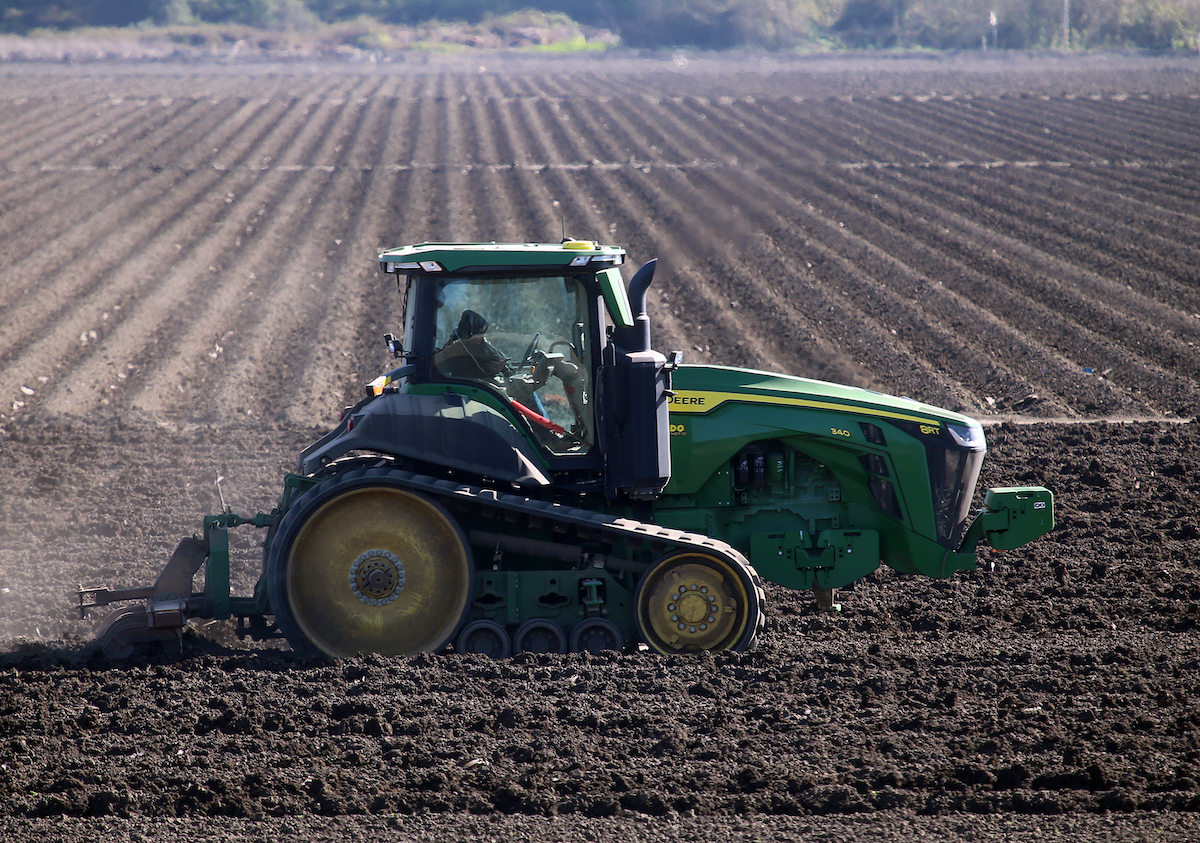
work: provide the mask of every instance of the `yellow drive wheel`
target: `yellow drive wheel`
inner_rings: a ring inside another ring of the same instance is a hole
[[[639,630],[650,647],[663,654],[700,651],[744,650],[752,645],[761,622],[761,590],[757,587],[752,570],[735,560],[715,553],[683,551],[667,555],[654,564],[640,579],[636,594],[636,614]]]
[[[455,633],[471,591],[472,563],[468,546],[458,525],[440,505],[418,493],[387,483],[387,472],[354,472],[360,477],[330,480],[307,493],[295,510],[290,510],[268,555],[268,584],[277,622],[296,650],[304,652],[312,647],[335,658],[365,653],[404,655],[439,649]]]

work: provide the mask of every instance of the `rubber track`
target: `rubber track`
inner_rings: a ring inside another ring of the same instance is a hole
[[[755,628],[740,650],[752,650],[765,623],[765,592],[762,578],[739,551],[725,542],[709,537],[625,518],[615,518],[591,511],[551,502],[547,502],[393,468],[360,468],[346,473],[341,479],[350,480],[375,475],[434,498],[452,513],[460,512],[465,508],[475,508],[486,513],[525,516],[533,520],[568,526],[586,540],[627,541],[635,546],[648,543],[656,556],[676,548],[689,548],[722,556],[742,569],[754,590],[759,609]]]

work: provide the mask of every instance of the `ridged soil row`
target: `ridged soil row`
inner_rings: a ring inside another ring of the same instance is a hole
[[[651,100],[639,94],[635,99],[614,98],[604,113],[605,124],[613,137],[613,141],[628,150],[621,160],[628,160],[631,164],[644,166],[676,164],[694,159],[693,150],[680,145],[683,139],[666,134],[667,127],[658,122],[655,118],[660,108],[658,97]]]
[[[1020,161],[1052,162],[1065,161],[1093,161],[1094,155],[1048,133],[1043,112],[1024,113],[1012,106],[1008,115],[996,110],[997,101],[947,102],[931,101],[922,103],[878,103],[878,113],[889,121],[890,132],[922,134],[938,161],[965,161],[969,162]],[[946,148],[955,149],[954,153],[941,153]]]
[[[1194,132],[1195,116],[1185,112],[1175,113],[1152,107],[1150,102],[1137,99],[1108,99],[1102,101],[1062,100],[1049,103],[1054,107],[1046,112],[1045,127],[1049,129],[1048,139],[1065,138],[1066,143],[1088,149],[1095,157],[1115,164],[1173,162],[1182,160],[1195,163]],[[1004,117],[1014,106],[1006,104],[1009,108],[1000,112]]]
[[[851,224],[885,252],[904,255],[908,265],[992,317],[1002,320],[1008,330],[998,337],[971,319],[958,321],[953,330],[966,336],[977,335],[974,344],[995,350],[1012,370],[1019,372],[1042,398],[1052,392],[1080,413],[1152,413],[1166,409],[1154,396],[1140,394],[1148,379],[1168,391],[1174,378],[1104,334],[1105,329],[1121,331],[1128,325],[1097,308],[1097,324],[1079,320],[1070,306],[1078,301],[1069,284],[1061,284],[1059,277],[1081,274],[1060,263],[1055,271],[1046,266],[1051,260],[1020,241],[997,236],[987,228],[917,198],[923,185],[908,185],[910,192],[895,190],[884,180],[895,173],[868,173],[859,184],[847,184],[839,210]],[[1135,373],[1132,381],[1118,378],[1102,381],[1085,372],[1085,367],[1098,360],[1120,361]],[[1030,272],[1030,264],[1041,264],[1045,272]],[[1005,398],[1020,399],[1022,395],[1008,393]]]
[[[964,177],[953,178],[950,174],[932,174],[918,183],[938,192],[930,200],[939,207],[952,208],[990,230],[1004,231],[1037,252],[1022,258],[1031,260],[1030,269],[1048,272],[1062,271],[1063,266],[1074,268],[1066,276],[1075,287],[1080,309],[1092,302],[1102,302],[1129,312],[1134,323],[1151,319],[1162,326],[1191,336],[1196,329],[1190,314],[1200,311],[1200,292],[1195,287],[1200,278],[1200,249],[1195,233],[1181,229],[1173,236],[1168,226],[1163,237],[1158,232],[1165,221],[1131,215],[1141,208],[1124,200],[1118,192],[1080,186],[1056,173],[1019,173],[1005,181],[993,171],[973,174],[964,191]],[[902,181],[909,175],[897,173],[891,177]],[[1105,213],[1088,211],[1091,207],[1104,209]]]
[[[524,209],[528,198],[521,189],[514,167],[516,156],[512,143],[510,119],[511,111],[495,73],[479,76],[468,95],[465,125],[475,139],[478,166],[473,181],[475,189],[475,210],[480,238],[502,242],[521,242],[534,239],[535,232],[530,222],[530,216]]]
[[[886,111],[881,112],[881,101],[860,101],[796,102],[789,98],[763,104],[761,115],[756,115],[745,105],[737,104],[736,112],[765,120],[785,134],[787,155],[779,161],[814,161],[822,165],[862,162],[886,162],[923,163],[931,161],[938,153],[938,137],[919,132],[901,131]],[[907,108],[918,107],[919,103],[906,101]],[[969,152],[957,152],[956,157],[965,157]]]
[[[1017,158],[1027,160],[1039,157],[1042,147],[1034,140],[1012,135],[1013,127],[996,122],[987,123],[985,108],[979,125],[971,130],[960,130],[960,123],[973,117],[976,101],[953,101],[948,103],[926,99],[898,98],[884,98],[866,101],[856,100],[846,105],[848,116],[866,126],[868,131],[877,136],[894,138],[919,150],[919,155],[912,160],[877,158],[876,162],[942,166],[956,162],[984,162]]]
[[[973,174],[970,189],[964,193],[958,183],[947,184],[948,199],[935,198],[935,202],[975,207],[981,224],[1011,233],[1040,252],[1104,278],[1113,287],[1103,291],[1102,300],[1128,298],[1133,293],[1148,300],[1143,304],[1131,304],[1125,309],[1152,308],[1167,321],[1161,324],[1189,333],[1194,329],[1190,315],[1200,311],[1200,246],[1194,217],[1181,219],[1149,203],[1126,198],[1123,190],[1088,184],[1065,173],[1016,173],[1003,180],[997,172]],[[1094,283],[1086,278],[1079,288],[1087,299],[1095,297]],[[941,184],[946,178],[930,177],[929,184]],[[1152,184],[1154,172],[1144,174]]]
[[[444,163],[447,158],[445,128],[446,85],[440,74],[424,74],[407,80],[409,85],[388,101],[389,110],[380,117],[392,127],[377,154],[381,163],[364,182],[364,196],[361,209],[352,213],[346,228],[348,249],[338,271],[345,282],[329,292],[342,306],[351,308],[350,319],[322,321],[316,329],[323,342],[338,350],[349,370],[333,388],[340,394],[350,388],[345,403],[356,401],[364,384],[377,375],[403,363],[389,356],[380,339],[388,331],[402,337],[401,317],[402,298],[396,289],[394,278],[382,274],[373,258],[379,249],[447,238],[443,221],[449,219],[445,208],[447,183]],[[341,407],[337,400],[314,392],[312,399],[326,414]],[[323,377],[318,362],[307,359],[304,378],[311,381]],[[470,203],[462,194],[454,200],[469,207]]]
[[[950,183],[959,183],[960,179],[959,175],[949,174],[930,174],[928,180],[946,180]],[[915,183],[919,183],[926,178],[916,173],[906,174],[905,178],[909,178]],[[992,178],[999,179],[998,175],[988,173],[985,178]],[[971,208],[968,208],[961,213],[966,213]],[[963,203],[968,205],[969,203]]]
[[[504,98],[513,102],[518,102],[522,100],[533,100],[546,95],[542,83],[546,80],[546,75],[536,72],[514,73],[502,72],[493,75],[496,84],[500,89]]]
[[[319,359],[328,370],[335,350],[316,344],[310,330],[314,312],[336,318],[338,308],[330,303],[326,289],[335,280],[328,254],[341,255],[338,232],[329,222],[343,213],[352,200],[349,190],[337,191],[337,182],[358,185],[362,170],[340,173],[321,165],[265,174],[241,199],[250,215],[257,208],[268,210],[251,237],[245,241],[237,219],[213,232],[213,245],[224,253],[209,269],[221,296],[211,301],[203,294],[204,267],[189,267],[194,318],[179,327],[170,362],[140,389],[133,402],[150,412],[180,418],[215,418],[244,414],[312,423],[312,416],[294,412],[296,404],[307,403],[309,386],[294,377],[294,365],[277,368],[278,361]],[[365,110],[344,99],[317,94],[297,109],[302,124],[295,140],[280,151],[280,160],[330,161],[335,145],[356,132]]]
[[[988,355],[989,343],[976,346],[942,323],[946,320],[984,325],[989,332],[1007,332],[991,315],[979,311],[903,263],[902,259],[878,248],[838,212],[829,211],[827,189],[819,182],[827,170],[801,174],[780,170],[761,184],[762,197],[756,203],[762,226],[768,230],[777,212],[788,221],[771,232],[783,258],[774,265],[808,265],[828,293],[815,296],[822,315],[821,332],[849,351],[891,390],[950,406],[982,404],[983,394],[968,397],[957,384],[979,377],[1018,384],[1022,379]],[[774,127],[753,121],[738,139],[745,155],[767,163],[781,154],[768,143],[781,142]],[[814,284],[804,284],[807,299],[814,299]],[[956,371],[947,371],[942,364],[948,359],[954,361]],[[733,131],[717,133],[716,137],[733,137]],[[755,177],[763,172],[761,165],[753,170]],[[809,202],[797,201],[794,196],[805,196]]]
[[[683,348],[692,361],[712,360],[778,371],[864,383],[866,378],[835,346],[818,339],[808,310],[796,307],[778,284],[760,284],[753,265],[738,252],[755,241],[754,230],[729,212],[729,199],[721,192],[699,192],[690,183],[705,176],[705,170],[690,171],[653,167],[623,167],[597,182],[608,198],[605,217],[617,216],[620,231],[649,235],[644,239],[635,235],[625,244],[639,260],[657,255],[664,259],[651,295],[657,346]],[[675,159],[713,154],[709,147],[674,147],[668,137],[691,136],[680,131],[681,124],[665,112],[638,111],[637,126],[630,118],[633,110],[618,108],[611,112],[610,132],[627,138],[631,148],[645,147],[645,127],[666,145],[661,155]],[[773,313],[770,324],[761,325],[752,313]],[[581,122],[596,113],[581,107]]]
[[[625,268],[627,276],[643,261],[655,256],[663,258],[651,297],[659,296],[685,272],[694,255],[682,242],[687,236],[683,231],[673,237],[674,209],[666,208],[658,189],[629,183],[630,174],[619,169],[589,167],[578,170],[547,169],[540,177],[561,213],[567,217],[569,232],[579,236],[601,236],[629,232],[629,236],[616,238],[629,251],[632,265]],[[618,119],[629,112],[619,108],[604,115],[613,114],[614,120],[607,128],[598,122],[602,116],[589,104],[565,100],[559,103],[560,113],[572,119],[560,122],[548,137],[559,134],[570,127],[573,155],[587,155],[586,146],[593,138],[604,135],[613,143],[619,144],[623,141]],[[675,150],[644,144],[634,140],[626,140],[624,146],[634,149],[633,156],[645,159],[655,155],[676,159]],[[655,312],[655,334],[680,334],[670,330],[670,321],[660,312]],[[663,135],[655,139],[665,145],[669,142]],[[514,143],[519,143],[522,136],[513,133]],[[690,235],[704,237],[693,230]],[[653,196],[655,201],[647,201],[646,196]]]
[[[531,84],[533,95],[516,102],[504,122],[506,133],[500,142],[505,149],[519,149],[522,157],[539,158],[547,166],[536,171],[516,169],[517,183],[523,187],[514,208],[527,227],[531,238],[555,241],[561,237],[565,226],[565,235],[609,242],[616,231],[613,220],[599,207],[604,183],[611,169],[590,164],[602,154],[595,145],[596,133],[585,119],[571,97],[554,97]],[[537,148],[520,149],[529,143],[530,136],[539,138]]]
[[[698,157],[738,160],[728,168],[688,170],[685,181],[703,186],[698,195],[686,203],[689,209],[704,210],[709,219],[709,237],[695,243],[699,254],[721,253],[726,267],[684,290],[682,296],[672,295],[672,308],[681,320],[695,311],[695,297],[700,295],[704,310],[719,310],[721,301],[738,302],[749,313],[774,313],[771,324],[758,324],[750,318],[734,336],[757,347],[768,368],[866,385],[872,380],[862,369],[871,365],[867,345],[858,341],[873,331],[812,286],[812,276],[804,265],[780,261],[769,243],[760,234],[777,224],[778,199],[770,185],[777,160],[756,158],[741,129],[706,119],[702,135],[690,115],[676,116],[677,100],[663,103],[660,122],[675,137],[704,140],[705,146],[692,149]],[[678,149],[667,153],[680,158],[689,151]],[[735,207],[749,219],[738,220]],[[694,224],[686,221],[682,227],[688,229]]]
[[[328,298],[351,317],[314,323],[314,334],[335,349],[359,381],[353,384],[355,390],[381,370],[401,365],[387,354],[380,339],[385,330],[398,333],[400,300],[393,279],[380,273],[375,257],[377,250],[426,239],[417,234],[440,197],[436,196],[435,175],[429,168],[397,172],[392,166],[398,161],[435,161],[446,141],[435,129],[438,108],[425,111],[424,106],[440,90],[436,75],[425,75],[409,81],[403,95],[387,100],[385,109],[374,118],[386,127],[379,132],[383,144],[362,148],[378,162],[362,181],[361,196],[353,209],[342,208],[344,240],[342,258],[331,268],[340,281],[328,289]],[[305,360],[306,379],[319,376],[317,361]]]
[[[437,131],[440,138],[436,171],[439,199],[445,210],[444,228],[449,239],[468,241],[479,239],[485,235],[479,231],[475,207],[468,190],[468,181],[474,161],[474,151],[466,141],[468,132],[464,130],[464,120],[469,114],[461,84],[464,77],[458,74],[442,74],[437,77],[443,93]]]
[[[1047,159],[1065,158],[1069,149],[1071,159],[1119,163],[1130,161],[1150,162],[1177,159],[1181,154],[1194,159],[1194,154],[1186,152],[1186,135],[1168,123],[1161,123],[1157,114],[1149,124],[1147,116],[1125,101],[1088,101],[1056,100],[1050,102],[1026,103],[1024,108],[1007,101],[998,104],[995,110],[997,119],[1022,127],[1030,136],[1039,136],[1048,147]]]
[[[1183,165],[1179,166],[1147,166],[1079,167],[1061,175],[1065,178],[1070,178],[1090,187],[1097,187],[1123,197],[1126,201],[1153,208],[1166,218],[1176,220],[1180,228],[1193,231],[1198,229],[1190,222],[1197,217],[1200,206],[1200,166]]]
[[[395,172],[380,173],[358,166],[337,166],[332,173],[314,172],[312,178],[303,181],[289,206],[304,209],[287,223],[263,232],[239,258],[233,271],[265,279],[266,290],[248,299],[229,320],[222,354],[207,370],[204,383],[198,386],[221,412],[281,418],[298,425],[337,419],[354,368],[347,342],[359,320],[359,283],[367,269],[374,269],[371,251],[377,244],[362,249],[357,230],[367,210],[367,198],[374,180],[394,178]],[[314,159],[378,161],[392,107],[388,97],[347,97],[343,104],[328,104],[338,114],[325,130],[321,148],[313,151]]]
[[[476,80],[479,86],[469,94],[466,130],[476,136],[478,144],[476,167],[470,180],[473,192],[472,200],[477,226],[476,236],[483,240],[524,242],[542,239],[561,229],[548,227],[563,211],[562,203],[544,190],[544,178],[516,165],[517,159],[532,157],[522,146],[530,131],[517,120],[515,100],[510,99],[496,76],[488,75]]]
[[[1102,370],[1110,380],[1165,412],[1188,414],[1199,398],[1194,379],[1199,368],[1193,346],[1200,332],[1191,311],[1180,311],[1176,305],[1158,300],[1132,288],[1119,272],[1097,273],[1085,266],[1098,261],[1077,259],[1078,252],[1088,253],[1088,245],[1074,245],[1075,254],[1059,259],[1022,241],[994,236],[992,226],[967,225],[961,235],[949,235],[941,248],[954,255],[956,261],[969,261],[981,270],[983,279],[993,278],[1028,297],[1041,310],[1022,314],[1030,323],[1026,331],[1047,341],[1071,346],[1078,366]],[[953,184],[944,186],[942,195],[933,195],[931,209],[948,204],[959,192]],[[1158,325],[1158,330],[1146,332],[1147,324]]]
[[[489,138],[488,144],[508,167],[497,166],[494,182],[501,185],[508,206],[493,209],[488,213],[494,218],[504,218],[518,241],[556,240],[560,235],[566,197],[547,177],[546,162],[557,154],[547,140],[554,135],[556,128],[545,124],[545,114],[530,105],[541,99],[539,94],[525,89],[524,95],[516,98],[508,95],[488,98],[486,115],[493,117],[490,123],[475,128]],[[497,239],[500,235],[480,230],[477,236],[487,240]],[[573,221],[568,213],[567,220],[569,230]],[[483,180],[475,176],[475,183],[482,185]]]
[[[170,124],[156,134],[126,148],[122,153],[134,162],[115,171],[71,172],[68,167],[53,171],[21,171],[13,175],[15,189],[6,191],[0,201],[0,234],[8,253],[24,263],[13,272],[7,269],[0,273],[20,279],[45,271],[47,239],[84,227],[92,243],[102,243],[130,222],[113,213],[114,196],[126,199],[132,194],[141,194],[131,208],[154,201],[146,193],[173,190],[185,176],[173,168],[157,168],[166,171],[160,176],[154,176],[153,158],[172,160],[196,143],[197,125],[212,126],[219,125],[230,118],[232,110],[199,107],[188,111],[189,119],[178,120],[181,126]],[[0,308],[12,304],[11,290],[5,290],[0,281]],[[61,255],[60,259],[75,259],[78,255]],[[89,247],[89,262],[96,257]],[[74,248],[82,250],[83,243]]]
[[[951,255],[935,267],[925,250],[937,247],[941,227],[960,224],[958,218],[933,207],[923,208],[906,196],[888,197],[870,181],[875,171],[815,171],[805,179],[814,191],[809,198],[826,219],[838,221],[838,232],[828,226],[823,240],[858,266],[860,273],[876,282],[859,292],[856,300],[865,303],[889,289],[895,298],[875,314],[881,322],[894,324],[898,334],[909,331],[908,339],[930,362],[947,357],[956,362],[957,378],[981,399],[998,393],[1018,401],[1031,392],[1043,395],[1039,412],[1056,414],[1061,397],[1047,401],[1044,386],[1071,375],[1082,380],[1082,370],[1053,351],[1053,343],[1030,341],[1025,312],[1033,303],[996,294],[996,283],[977,274],[970,283],[960,282],[963,269]],[[1081,382],[1073,393],[1084,411],[1123,412],[1127,397],[1114,394],[1108,384],[1097,384],[1094,378]],[[943,175],[943,171],[880,170],[914,182]],[[943,218],[936,233],[924,232],[927,241],[920,240],[925,218],[936,219]],[[1051,324],[1062,324],[1055,313],[1044,314]],[[761,126],[760,137],[771,136],[771,127]],[[992,350],[1007,347],[1002,362]],[[858,178],[871,183],[865,189],[855,185]],[[780,182],[787,185],[790,176],[780,173]]]
[[[172,99],[165,105],[157,100],[113,100],[110,105],[114,109],[132,104],[134,110],[119,121],[102,128],[99,134],[91,135],[69,152],[69,165],[73,168],[92,166],[99,168],[120,169],[129,166],[145,166],[157,163],[158,157],[152,154],[148,160],[142,151],[143,146],[151,150],[155,149],[157,140],[165,130],[178,133],[191,131],[191,125],[196,119],[195,99]],[[43,158],[43,166],[67,162]]]
[[[42,200],[54,198],[52,191],[59,190],[58,202],[45,202],[46,207],[56,209],[61,213],[74,213],[79,193],[78,184],[92,170],[109,170],[109,165],[98,166],[91,160],[95,144],[102,138],[118,146],[129,138],[110,138],[108,133],[114,131],[113,119],[120,116],[118,123],[133,124],[125,129],[136,133],[136,120],[147,115],[135,108],[127,108],[125,115],[114,115],[109,103],[99,105],[83,119],[77,113],[59,110],[51,113],[48,120],[27,121],[21,117],[13,118],[14,129],[0,143],[0,205],[7,213],[35,198]],[[21,229],[35,229],[41,237],[58,227],[42,225],[23,212],[19,214],[5,213],[0,222],[0,235],[8,238]],[[136,176],[117,173],[127,186]],[[14,244],[8,239],[9,245],[21,252],[24,244]],[[156,122],[161,127],[164,115],[155,113]]]
[[[1082,147],[1072,138],[1061,133],[1054,117],[1042,103],[1033,104],[1031,109],[1002,116],[992,108],[980,109],[965,108],[960,102],[948,103],[932,100],[917,109],[897,110],[895,116],[900,125],[897,131],[904,131],[904,123],[931,136],[933,149],[954,144],[970,147],[982,147],[982,151],[961,156],[964,161],[1015,161],[1089,163],[1095,160],[1096,154],[1086,146]],[[945,160],[960,157],[944,155]]]
[[[123,385],[121,402],[155,414],[189,401],[183,397],[185,375],[194,374],[217,348],[222,314],[235,303],[247,279],[226,283],[222,271],[236,263],[231,247],[237,248],[237,235],[254,235],[263,224],[262,217],[284,202],[302,176],[290,171],[261,173],[258,169],[236,166],[248,155],[257,160],[264,152],[279,160],[296,144],[315,144],[322,127],[303,124],[298,112],[269,109],[272,125],[234,134],[234,144],[225,146],[221,166],[234,166],[229,172],[213,171],[218,179],[207,184],[205,204],[188,210],[148,241],[132,233],[130,259],[112,270],[109,288],[118,290],[132,277],[139,285],[117,325],[103,331],[102,354],[93,354],[74,371],[72,381],[46,403],[49,409],[65,412],[86,412],[109,403],[108,393]],[[129,372],[114,372],[111,367],[124,366]]]
[[[422,210],[413,237],[406,238],[415,242],[423,240],[452,240],[461,200],[447,193],[446,152],[448,141],[446,134],[446,76],[440,74],[421,77],[421,84],[416,94],[417,108],[414,117],[420,142],[411,162],[414,170],[428,172],[427,192],[410,195],[409,200],[418,203]]]
[[[891,390],[954,406],[975,402],[958,387],[955,374],[941,369],[942,350],[962,345],[958,338],[946,335],[936,326],[902,336],[895,326],[930,322],[921,305],[907,300],[912,291],[895,296],[862,281],[862,273],[851,254],[862,245],[837,217],[831,216],[816,207],[822,194],[813,178],[824,169],[797,171],[771,163],[789,160],[790,127],[774,125],[746,111],[735,117],[718,111],[708,121],[717,125],[711,135],[742,151],[740,160],[750,165],[741,180],[721,171],[703,174],[716,182],[713,192],[736,197],[761,231],[769,231],[776,242],[763,246],[761,260],[771,265],[775,274],[793,267],[800,271],[788,284],[789,290],[802,291],[800,306],[810,308],[819,330],[835,347],[843,348]],[[913,290],[919,289],[923,280],[909,278]],[[972,357],[965,348],[959,348],[958,359]],[[977,358],[976,366],[987,362]]]
[[[106,98],[98,101],[60,103],[60,109],[39,125],[30,126],[10,143],[6,145],[6,166],[14,171],[65,164],[80,165],[91,164],[89,157],[110,138],[116,136],[145,117],[147,113],[134,102],[114,102]]]
[[[31,96],[7,97],[0,98],[0,150],[17,149],[31,134],[36,136],[44,126],[60,121],[63,117],[63,112],[57,99],[42,94]],[[7,165],[8,155],[6,151],[4,160]]]
[[[332,376],[337,380],[329,390],[349,390],[345,403],[357,401],[366,382],[403,362],[388,355],[381,338],[386,331],[402,335],[400,313],[402,298],[397,291],[394,277],[383,275],[374,259],[380,249],[402,245],[415,224],[414,212],[420,212],[420,205],[411,199],[407,186],[416,173],[396,171],[393,162],[412,159],[418,144],[425,142],[411,118],[417,102],[412,95],[384,98],[376,94],[370,97],[371,125],[377,127],[375,142],[358,147],[363,154],[375,157],[370,170],[363,170],[360,190],[351,207],[340,209],[348,216],[343,220],[342,251],[326,275],[333,280],[326,294],[343,315],[336,319],[325,319],[320,312],[314,312],[311,332],[316,341],[335,351],[336,370],[322,372],[319,362],[309,357],[302,358],[303,366],[298,375],[300,382],[314,384]],[[341,406],[314,389],[304,399],[315,413],[339,410]]]
[[[440,139],[437,133],[439,104],[434,101],[436,77],[424,75],[414,78],[412,85],[396,98],[396,108],[404,110],[404,142],[390,145],[388,155],[397,159],[384,162],[386,166],[395,165],[405,168],[400,170],[385,211],[387,217],[382,222],[389,246],[409,244],[432,238],[431,218],[436,214],[441,201],[434,188],[433,165],[439,154]]]
[[[1162,95],[1143,99],[1129,100],[1124,103],[1129,123],[1138,129],[1140,137],[1152,142],[1158,138],[1178,154],[1186,157],[1190,163],[1197,163],[1200,158],[1200,149],[1195,142],[1198,126],[1197,107],[1200,95],[1185,97]],[[1102,118],[1095,124],[1101,128],[1105,125]]]
[[[822,207],[809,205],[784,213],[785,221],[769,233],[769,247],[762,250],[776,276],[792,267],[809,266],[795,285],[796,294],[820,315],[819,330],[830,342],[851,354],[874,376],[876,388],[974,414],[988,409],[987,397],[1005,394],[1023,398],[1034,391],[1028,380],[1015,370],[1010,355],[998,360],[992,351],[1000,342],[1011,348],[1027,344],[999,319],[947,294],[937,280],[923,276]],[[1051,397],[1043,406],[1051,415],[1071,415],[1067,407]]]
[[[453,114],[459,134],[457,139],[459,162],[466,167],[475,167],[493,165],[497,162],[490,154],[488,148],[488,140],[480,130],[477,118],[479,104],[487,97],[484,81],[476,76],[461,75],[454,78],[454,85],[451,94],[457,102]]]
[[[144,175],[136,191],[126,192],[115,207],[108,206],[112,196],[110,180],[96,175],[88,179],[79,204],[92,208],[91,216],[71,223],[0,273],[0,290],[19,290],[19,298],[10,297],[0,316],[0,379],[0,395],[12,394],[35,379],[42,383],[72,376],[63,355],[79,361],[97,352],[96,340],[125,317],[124,306],[155,286],[163,266],[191,257],[191,245],[196,238],[232,210],[231,203],[211,201],[219,183],[226,181],[236,189],[254,177],[249,171],[229,177],[210,169],[188,175],[173,171]],[[263,119],[276,120],[269,110],[242,110],[239,114],[247,120],[241,131]]]
[[[1128,161],[1173,161],[1181,158],[1192,161],[1196,160],[1194,107],[1173,111],[1152,107],[1152,103],[1139,100],[1106,101],[1057,100],[1042,104],[1035,113],[1041,117],[1040,126],[1050,130],[1047,139],[1064,138],[1066,144],[1087,150],[1095,157],[1115,162]],[[1033,106],[1002,101],[994,109],[1003,120],[1030,122],[1026,115]]]

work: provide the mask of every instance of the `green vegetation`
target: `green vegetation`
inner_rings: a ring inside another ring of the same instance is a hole
[[[94,27],[170,27],[237,26],[278,33],[316,34],[352,24],[363,31],[351,45],[380,51],[422,44],[423,36],[402,33],[455,21],[460,35],[435,40],[469,47],[520,46],[556,51],[601,49],[617,41],[636,49],[687,45],[705,49],[750,48],[778,50],[822,47],[959,49],[986,46],[1012,49],[1126,47],[1162,50],[1196,48],[1200,21],[1200,0],[0,0],[0,31],[15,34]],[[1063,8],[1069,8],[1069,32],[1063,32]]]

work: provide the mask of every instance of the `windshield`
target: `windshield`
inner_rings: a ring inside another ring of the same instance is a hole
[[[594,441],[591,385],[588,379],[592,354],[589,342],[589,306],[586,284],[574,278],[558,276],[527,278],[439,278],[433,373],[440,378],[480,382],[499,392],[529,424],[535,436],[551,453],[561,455],[587,452]]]

